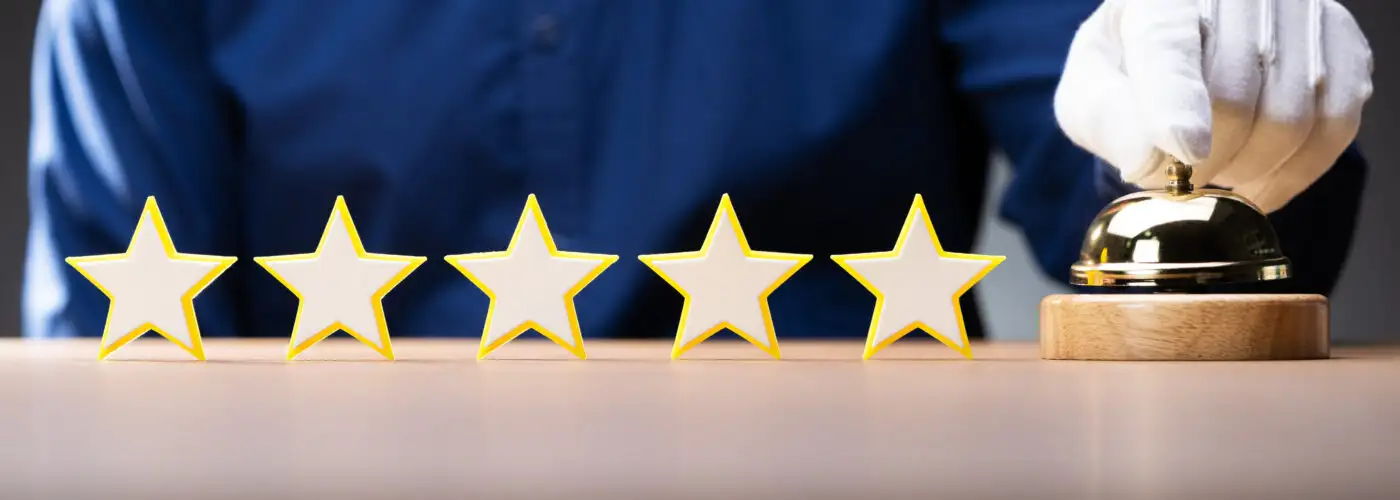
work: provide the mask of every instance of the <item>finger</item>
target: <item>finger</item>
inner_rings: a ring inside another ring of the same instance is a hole
[[[1338,3],[1328,2],[1323,11],[1322,34],[1326,42],[1322,54],[1326,72],[1319,87],[1318,120],[1310,135],[1298,152],[1273,174],[1235,188],[1237,192],[1254,202],[1267,212],[1277,211],[1318,180],[1332,167],[1336,160],[1354,140],[1360,127],[1363,107],[1372,94],[1372,56],[1370,47],[1352,15]]]
[[[1211,108],[1202,70],[1200,10],[1198,0],[1132,0],[1124,6],[1121,26],[1124,51],[1124,65],[1148,136],[1157,147],[1187,163],[1196,164],[1209,156],[1211,143]]]
[[[1254,127],[1246,143],[1233,160],[1216,174],[1215,183],[1227,187],[1233,187],[1262,178],[1278,168],[1299,149],[1310,134],[1315,121],[1316,87],[1323,74],[1321,32],[1322,0],[1266,0],[1262,10],[1264,31],[1262,53],[1265,65],[1264,78]]]
[[[1063,73],[1054,98],[1054,109],[1059,125],[1071,141],[1119,169],[1126,181],[1131,182],[1160,161],[1160,155],[1143,129],[1128,78],[1121,70],[1122,57],[1121,44],[1117,34],[1117,20],[1121,14],[1120,2],[1110,1],[1091,15],[1081,26],[1071,45]]]
[[[1205,0],[1202,4],[1202,28],[1205,83],[1211,100],[1212,118],[1210,156],[1194,165],[1193,180],[1195,184],[1205,185],[1211,182],[1222,166],[1229,165],[1244,145],[1252,132],[1256,108],[1263,82],[1260,54],[1260,39],[1261,33],[1259,17],[1267,0]],[[1221,1],[1228,2],[1225,8],[1221,8]]]

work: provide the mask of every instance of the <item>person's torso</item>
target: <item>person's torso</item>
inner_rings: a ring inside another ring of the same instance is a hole
[[[832,254],[890,249],[914,194],[923,193],[941,239],[949,250],[969,251],[981,201],[985,150],[976,131],[961,130],[957,100],[950,98],[948,64],[937,49],[934,14],[926,1],[853,2],[715,0],[675,1],[333,1],[211,0],[207,14],[211,61],[236,110],[240,177],[243,253],[259,256],[306,252],[314,249],[336,195],[344,195],[368,251],[425,256],[431,259],[383,301],[393,335],[477,335],[488,299],[440,258],[447,254],[505,249],[528,194],[535,194],[561,249],[616,254],[623,258],[575,299],[585,336],[670,336],[679,314],[680,296],[636,260],[636,255],[698,249],[722,193],[729,193],[748,239],[755,249],[815,254],[817,258],[771,297],[778,336],[864,335],[874,298],[826,257]],[[280,336],[290,329],[297,299],[255,267],[243,266],[248,331]]]

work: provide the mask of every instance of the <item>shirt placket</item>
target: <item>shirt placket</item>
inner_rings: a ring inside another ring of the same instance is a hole
[[[579,85],[577,71],[569,59],[566,2],[558,0],[526,0],[521,3],[523,10],[522,28],[525,45],[521,61],[521,124],[523,155],[528,167],[527,186],[539,199],[557,243],[562,247],[584,230],[586,215],[582,138],[578,94]]]

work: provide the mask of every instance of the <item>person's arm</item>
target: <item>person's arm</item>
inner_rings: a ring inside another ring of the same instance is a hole
[[[183,252],[236,256],[239,181],[231,170],[231,133],[226,104],[204,50],[202,1],[180,0],[127,2],[114,0],[46,0],[37,25],[32,72],[32,114],[28,188],[31,218],[23,292],[23,335],[32,337],[101,336],[109,300],[63,261],[65,257],[124,252],[147,196],[156,196],[176,247]],[[234,289],[224,276],[195,301],[204,336],[230,335],[234,326]]]
[[[1135,189],[1119,181],[1119,172],[1070,142],[1058,124],[1052,105],[1070,45],[1080,25],[1101,3],[1096,0],[1062,0],[1048,3],[1040,0],[949,0],[941,3],[942,40],[957,58],[957,90],[973,102],[996,147],[1005,153],[1014,171],[999,210],[1002,217],[1021,228],[1042,270],[1058,281],[1067,283],[1070,265],[1076,260],[1086,228],[1095,215],[1115,198]],[[1295,277],[1272,284],[1270,290],[1329,294],[1334,287],[1350,248],[1367,164],[1354,146],[1345,153],[1331,170],[1288,205],[1270,215],[1286,256],[1294,260]]]

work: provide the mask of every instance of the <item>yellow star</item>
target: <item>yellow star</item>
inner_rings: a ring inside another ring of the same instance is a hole
[[[773,292],[811,259],[811,255],[754,251],[750,248],[727,194],[722,199],[700,251],[639,256],[640,260],[685,297],[671,358],[676,359],[717,332],[728,329],[780,360],[780,354],[767,299]]]
[[[67,262],[107,296],[110,302],[98,359],[103,359],[148,331],[154,331],[179,346],[198,360],[205,360],[193,299],[235,262],[237,258],[180,253],[175,248],[161,213],[154,197],[148,197],[126,253],[66,258]]]
[[[921,195],[916,195],[894,249],[884,252],[832,256],[833,260],[875,295],[876,302],[863,357],[868,360],[877,352],[915,329],[921,329],[970,359],[972,355],[959,302],[960,297],[1006,257],[947,252],[943,250],[927,214]]]
[[[300,299],[287,356],[289,361],[311,346],[337,331],[344,331],[390,360],[394,359],[389,333],[382,306],[382,298],[422,263],[427,258],[370,253],[366,252],[343,197],[338,197],[315,253],[254,258],[256,262]],[[370,332],[377,333],[373,338],[364,334]]]
[[[503,251],[449,255],[444,258],[484,292],[490,300],[478,354],[479,360],[526,331],[533,329],[582,359],[586,358],[573,298],[619,258],[615,255],[609,255],[559,251],[535,197],[532,193],[528,198],[507,249]]]

